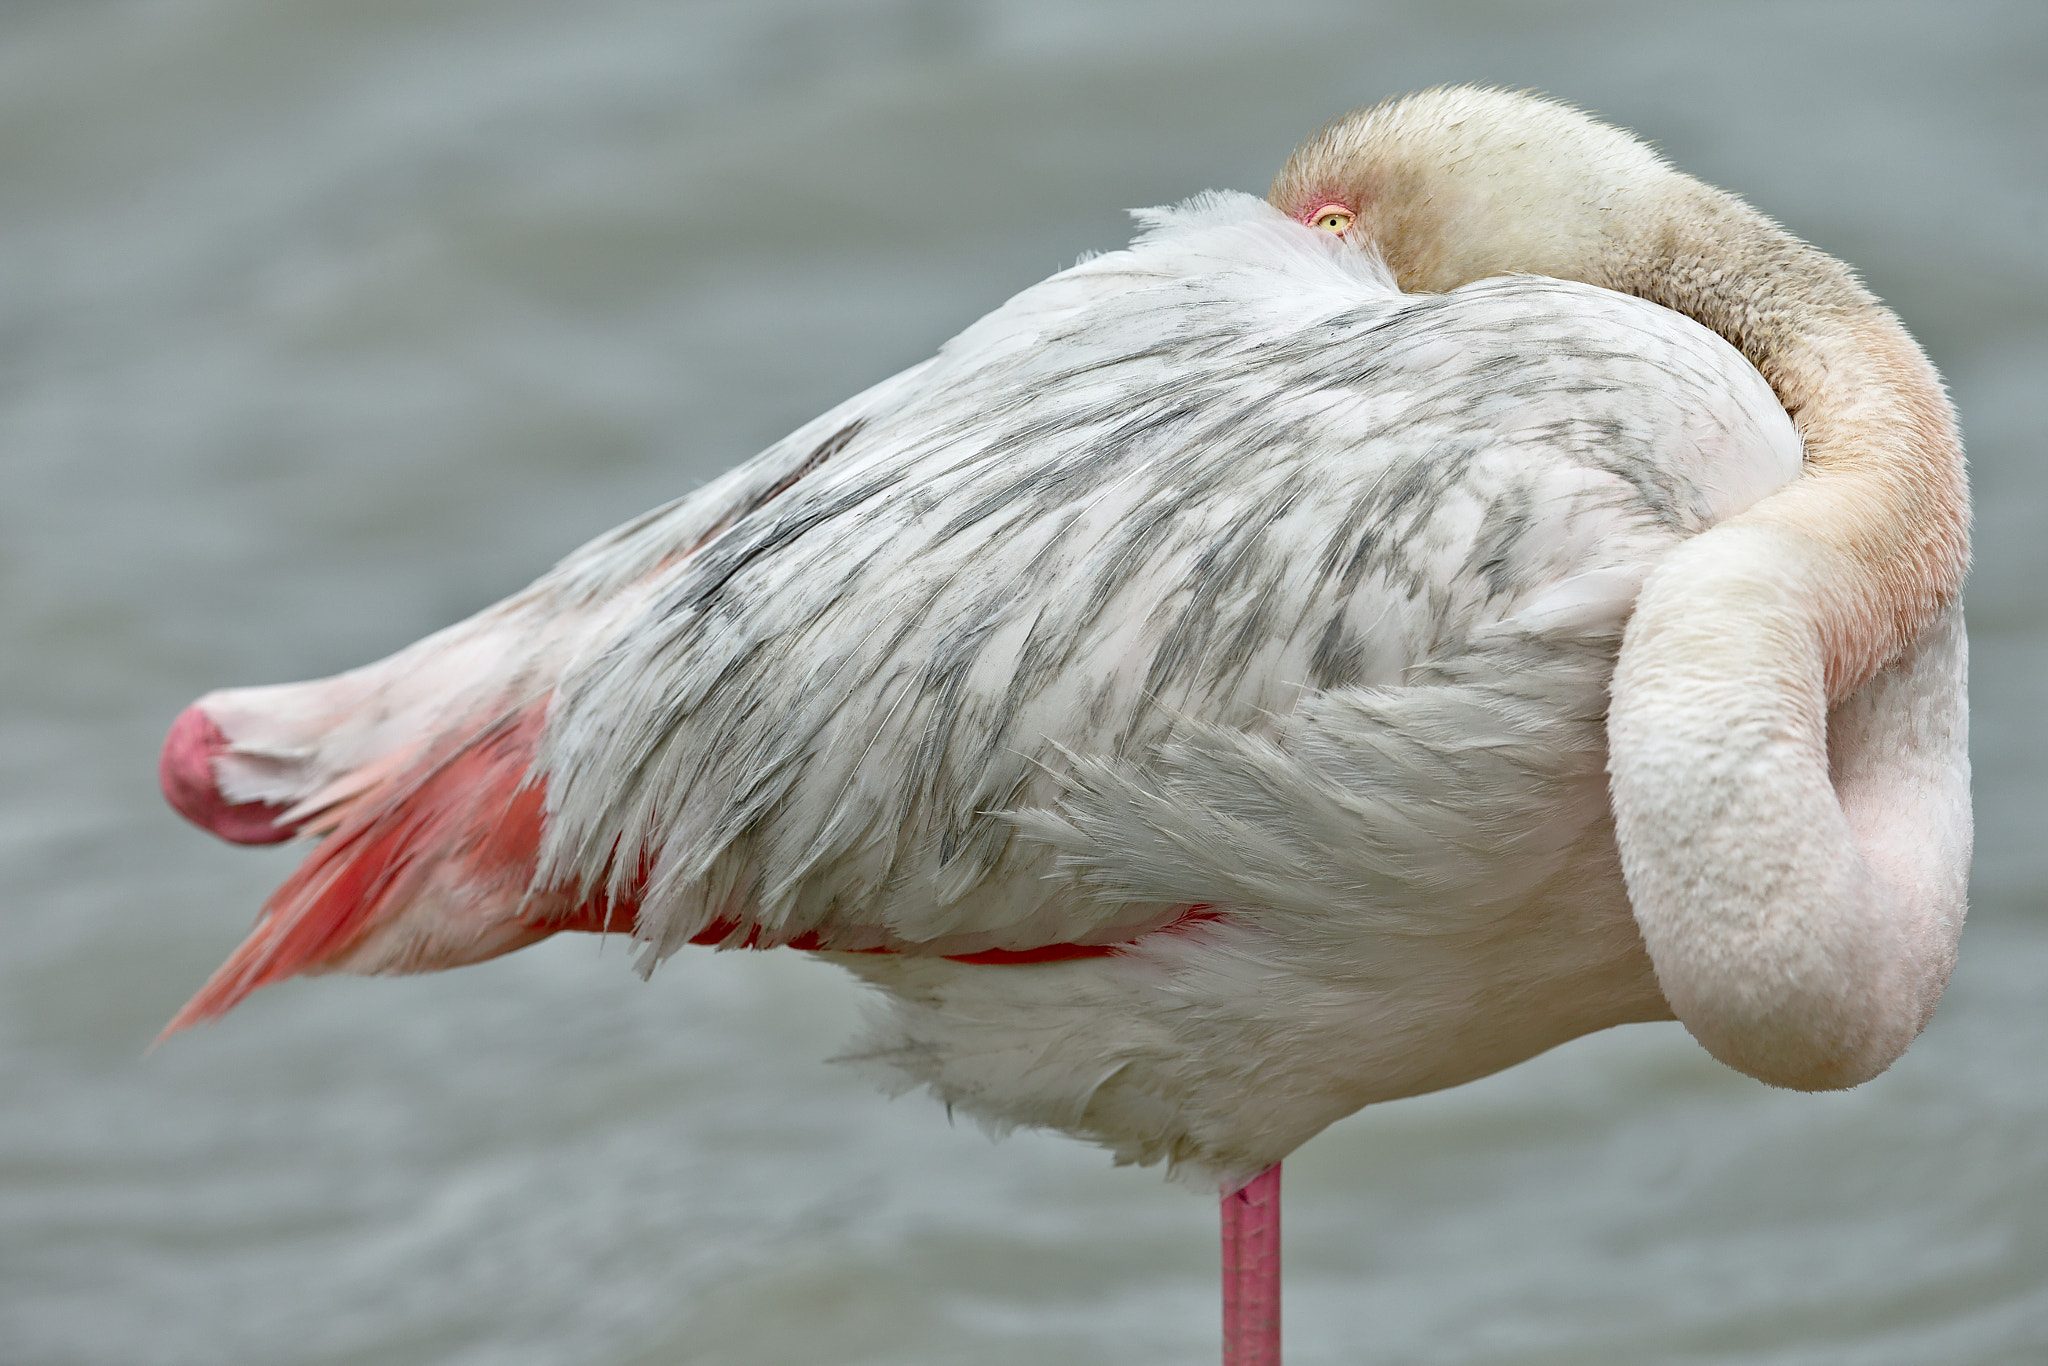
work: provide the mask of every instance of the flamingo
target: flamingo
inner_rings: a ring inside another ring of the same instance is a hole
[[[1524,94],[1448,87],[1342,116],[1292,154],[1265,199],[1219,193],[1141,215],[1137,239],[1029,288],[940,348],[701,489],[587,544],[526,590],[385,660],[323,681],[211,692],[172,724],[160,768],[171,804],[214,834],[245,844],[324,836],[166,1033],[219,1016],[257,988],[297,974],[428,972],[484,959],[566,930],[630,935],[644,971],[687,944],[816,952],[877,987],[888,1007],[855,1051],[994,1124],[1050,1126],[1215,1185],[1223,1197],[1226,1362],[1278,1362],[1278,1164],[1308,1137],[1367,1104],[1464,1083],[1606,1026],[1676,1017],[1716,1059],[1784,1088],[1847,1088],[1883,1072],[1925,1025],[1954,963],[1971,844],[1960,589],[1968,558],[1968,499],[1957,427],[1937,374],[1899,322],[1841,264],[1573,107]]]

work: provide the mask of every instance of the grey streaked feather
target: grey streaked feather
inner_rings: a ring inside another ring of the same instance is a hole
[[[640,934],[657,958],[721,920],[772,943],[814,931],[839,948],[908,941],[965,949],[1119,937],[1190,901],[1303,913],[1332,899],[1397,915],[1461,887],[1510,896],[1604,811],[1600,727],[1606,678],[1636,581],[1656,556],[1790,476],[1798,450],[1754,435],[1785,421],[1766,385],[1722,341],[1675,314],[1591,287],[1534,278],[1491,279],[1442,296],[1402,296],[1374,261],[1239,195],[1150,216],[1147,237],[1026,291],[920,366],[827,416],[685,504],[656,514],[560,570],[617,585],[659,570],[658,544],[711,538],[668,568],[561,685],[543,753],[551,816],[540,882],[640,891]]]

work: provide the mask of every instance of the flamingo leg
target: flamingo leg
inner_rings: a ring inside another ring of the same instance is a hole
[[[1223,1297],[1223,1366],[1280,1366],[1281,1307],[1280,1256],[1280,1164],[1274,1164],[1240,1189],[1225,1194],[1221,1201]]]

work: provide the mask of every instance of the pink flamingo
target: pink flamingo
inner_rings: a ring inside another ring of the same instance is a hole
[[[325,681],[211,693],[176,720],[160,769],[172,804],[230,841],[325,836],[170,1030],[220,1015],[254,989],[302,972],[421,972],[477,961],[567,929],[631,935],[649,966],[686,944],[820,952],[881,987],[894,1013],[862,1047],[945,1099],[1001,1123],[1051,1126],[1215,1181],[1224,1193],[1226,1361],[1278,1362],[1278,1163],[1303,1140],[1367,1103],[1462,1083],[1604,1026],[1674,1016],[1728,1065],[1782,1087],[1850,1087],[1884,1070],[1925,1024],[1954,961],[1970,842],[1959,594],[1969,521],[1958,434],[1938,378],[1903,327],[1835,261],[1576,110],[1519,94],[1445,88],[1340,118],[1293,154],[1265,201],[1219,194],[1146,215],[1140,240],[1029,288],[917,366],[861,394],[705,488],[589,544],[527,590],[382,662]]]

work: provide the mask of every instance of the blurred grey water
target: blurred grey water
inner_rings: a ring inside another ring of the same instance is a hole
[[[1971,588],[1980,857],[1962,969],[1930,1032],[1887,1077],[1845,1096],[1776,1094],[1715,1065],[1673,1026],[1589,1038],[1485,1083],[1356,1116],[1306,1147],[1288,1168],[1291,1363],[2012,1363],[2048,1360],[2048,839],[2041,681],[2048,668],[2048,403],[2048,11],[2035,4],[1128,4],[411,0],[73,0],[0,9],[0,1363],[627,1363],[1192,1362],[1214,1353],[1214,1221],[1209,1200],[1047,1135],[991,1143],[920,1098],[889,1101],[827,1064],[860,1004],[835,972],[794,955],[684,955],[641,985],[620,951],[577,936],[439,979],[296,981],[145,1057],[146,1041],[230,947],[292,854],[228,851],[179,825],[154,796],[154,744],[179,705],[210,686],[315,676],[375,657],[516,587],[585,536],[690,486],[931,347],[1018,288],[1127,232],[1121,210],[1219,186],[1259,190],[1292,144],[1345,107],[1446,80],[1542,88],[1596,109],[1865,270],[1944,367],[1965,417],[1979,498],[1980,564]]]

